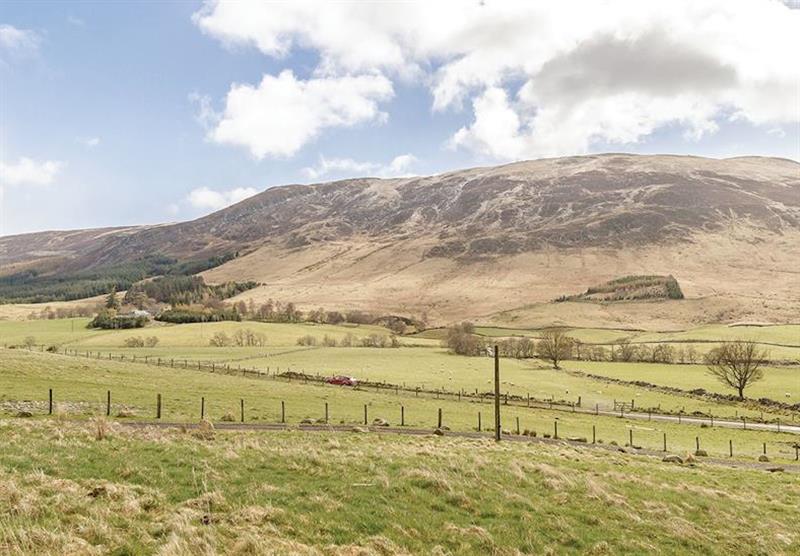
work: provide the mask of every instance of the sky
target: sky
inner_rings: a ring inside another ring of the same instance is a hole
[[[319,182],[358,176],[398,177],[535,158],[603,152],[669,153],[719,157],[759,155],[800,159],[800,2],[772,0],[674,0],[666,3],[635,0],[448,1],[426,2],[16,2],[0,2],[0,235],[46,230],[161,223],[196,218],[278,184]]]

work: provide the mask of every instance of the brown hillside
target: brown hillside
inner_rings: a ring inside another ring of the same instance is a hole
[[[161,253],[185,259],[235,252],[246,254],[204,274],[209,281],[255,279],[268,284],[251,294],[257,298],[274,297],[330,307],[359,307],[418,313],[424,310],[437,319],[487,315],[548,300],[626,274],[658,273],[677,277],[687,297],[725,299],[717,317],[741,311],[763,319],[782,318],[799,303],[800,165],[788,160],[752,157],[721,160],[678,156],[639,156],[610,154],[531,161],[408,179],[357,179],[322,184],[275,187],[226,209],[194,221],[169,225],[66,233],[52,232],[0,238],[0,259],[6,269],[47,263],[52,269],[85,268],[127,260],[146,253]]]

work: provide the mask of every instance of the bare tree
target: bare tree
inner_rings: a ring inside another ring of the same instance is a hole
[[[759,349],[756,342],[737,340],[713,349],[705,356],[705,362],[710,374],[715,377],[723,384],[737,390],[739,399],[744,399],[744,389],[751,384],[762,379],[764,375],[761,367],[768,360],[768,351]]]
[[[572,351],[574,340],[561,329],[552,329],[544,332],[537,346],[537,352],[540,358],[546,359],[552,362],[555,368],[559,369],[559,362],[569,357]]]

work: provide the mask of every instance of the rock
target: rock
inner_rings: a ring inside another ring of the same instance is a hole
[[[662,462],[673,463],[681,464],[683,463],[683,459],[679,456],[674,454],[671,454],[667,455],[662,458]]]
[[[316,422],[316,420],[311,418],[303,418],[305,419],[301,420],[300,424],[315,424]]]
[[[770,461],[768,457],[764,454],[763,454],[758,457],[758,461],[761,462],[768,462]]]
[[[359,433],[365,433],[369,432],[368,428],[355,426],[350,429],[350,432]]]
[[[509,430],[505,429],[501,429],[501,434],[504,435],[509,435],[511,434]]]
[[[617,442],[612,440],[608,443],[613,446],[618,446],[618,443]]]
[[[440,436],[444,436],[445,433],[444,432],[441,428],[436,428],[433,432],[434,435]]]
[[[543,437],[547,439],[551,438],[551,435],[549,433],[545,433],[544,432]]]
[[[372,423],[373,426],[377,426],[386,427],[390,426],[390,422],[382,418],[375,418]]]
[[[769,467],[765,470],[771,473],[773,473],[784,472],[784,468],[782,467]]]
[[[220,421],[225,422],[234,422],[235,418],[233,414],[229,412],[226,412],[220,419]]]
[[[588,441],[586,437],[567,437],[567,441],[574,442],[587,443]]]
[[[16,417],[21,418],[29,418],[33,417],[33,415],[30,411],[22,410],[16,413]]]
[[[695,457],[696,456],[701,457],[708,457],[708,454],[706,450],[702,449],[699,449],[694,452]]]
[[[130,418],[135,417],[135,414],[131,411],[125,410],[121,410],[116,414],[117,418]]]

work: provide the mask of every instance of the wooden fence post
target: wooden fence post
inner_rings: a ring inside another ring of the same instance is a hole
[[[592,428],[592,444],[596,444],[596,425],[593,425]]]
[[[405,426],[404,417],[404,406],[401,405],[401,426]]]
[[[519,417],[516,417],[516,434],[519,435],[520,435],[520,422]]]
[[[663,434],[663,451],[666,452],[667,450],[667,435],[665,431]]]
[[[157,396],[156,419],[161,419],[162,400],[161,395],[162,394],[158,393]]]
[[[438,423],[437,428],[441,429],[442,425],[442,409],[440,408],[438,408]]]
[[[368,408],[367,404],[364,404],[364,425],[367,425],[368,423]]]
[[[107,417],[111,415],[111,392],[109,389],[107,392],[107,400],[106,415]]]
[[[479,410],[478,415],[478,432],[481,432],[482,430],[481,416],[481,412]]]
[[[53,392],[52,388],[48,390],[50,391],[49,392],[48,412],[49,416],[53,414]]]
[[[243,424],[245,421],[245,413],[244,400],[240,398],[240,419]]]
[[[696,451],[699,451],[700,449],[700,445],[699,436],[696,436]]]
[[[558,439],[558,421],[554,421],[554,439]]]
[[[767,446],[765,441],[763,444],[763,455],[767,456]]]
[[[733,458],[733,448],[732,439],[730,439],[729,442],[729,457]]]
[[[285,423],[285,401],[281,401],[281,423]]]
[[[629,446],[632,447],[633,447],[633,430],[631,429],[629,429]]]
[[[327,424],[329,421],[329,407],[328,402],[325,402],[325,423]]]
[[[203,420],[205,415],[205,398],[203,397],[201,397],[201,420]]]

